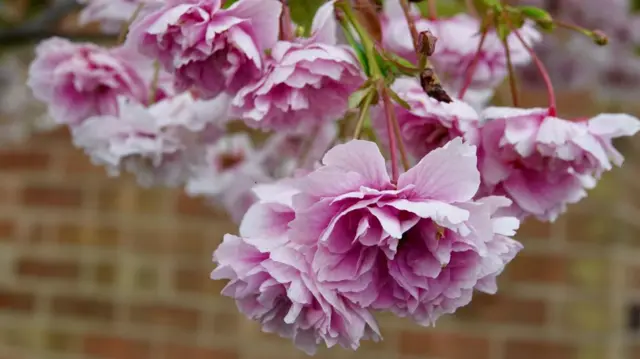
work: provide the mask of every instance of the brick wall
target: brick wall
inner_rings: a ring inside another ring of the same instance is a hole
[[[262,333],[255,324],[238,315],[232,301],[219,295],[222,283],[208,280],[211,253],[224,233],[235,229],[219,213],[177,191],[139,188],[130,178],[108,179],[101,168],[93,167],[82,153],[73,148],[64,130],[34,136],[30,141],[0,149],[0,359],[148,359],[295,359],[305,357],[288,342]],[[380,317],[386,340],[380,344],[368,343],[357,353],[340,350],[323,351],[318,358],[443,359],[640,359],[640,338],[626,331],[629,308],[635,300],[640,305],[640,244],[636,203],[640,201],[640,187],[635,176],[634,155],[630,155],[626,169],[607,175],[593,195],[553,226],[527,222],[518,235],[527,247],[501,277],[501,291],[497,296],[480,295],[457,315],[441,320],[436,328],[420,328],[412,323],[385,315]]]

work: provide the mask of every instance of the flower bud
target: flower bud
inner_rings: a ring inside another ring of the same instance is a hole
[[[431,31],[427,30],[420,33],[418,40],[419,44],[418,45],[418,49],[419,53],[427,56],[431,56],[434,52],[436,47],[437,37],[434,36]]]
[[[608,37],[603,31],[599,30],[595,30],[590,33],[591,37],[596,44],[600,46],[604,46],[608,44]]]

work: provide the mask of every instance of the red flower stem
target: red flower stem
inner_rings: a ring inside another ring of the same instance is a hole
[[[405,145],[401,136],[401,131],[397,117],[395,111],[390,111],[390,113],[392,120],[395,137],[398,139],[398,147],[400,154],[401,160],[405,171],[408,171],[411,167],[409,162]],[[386,89],[383,100],[385,103],[385,107],[387,104],[391,105],[388,93]]]
[[[467,67],[465,71],[465,80],[463,86],[459,92],[458,97],[459,99],[463,99],[466,92],[470,86],[472,82],[474,73],[479,62],[481,53],[488,33],[488,28],[482,31],[480,40],[474,57]]]
[[[384,107],[386,118],[387,129],[389,144],[390,154],[392,166],[392,182],[396,185],[399,177],[399,172],[397,155],[396,138],[393,126],[393,120],[395,116],[394,110],[392,106],[391,100],[384,86],[379,86],[379,94],[382,98],[384,103]]]
[[[417,30],[415,22],[411,14],[410,9],[410,5],[407,0],[399,0],[401,6],[408,25],[416,52],[419,47],[419,34]]]
[[[438,16],[438,14],[436,0],[428,0],[428,4],[429,14],[430,20],[434,21],[437,20]]]
[[[548,95],[549,109],[549,116],[555,117],[557,114],[557,110],[556,97],[553,85],[548,72],[546,68],[533,49],[526,42],[522,37],[517,29],[512,29],[513,33],[514,32],[518,39],[529,53],[533,60],[537,68],[540,73],[547,88]],[[511,24],[508,25],[511,27]]]
[[[125,40],[130,28],[133,23],[137,18],[142,10],[145,4],[141,4],[137,6],[135,10],[127,21],[128,22],[124,23],[119,34],[117,41],[118,44],[122,44]]]
[[[510,48],[506,39],[502,41],[505,51],[509,76],[509,82],[513,105],[515,107],[519,107],[518,88],[517,86],[516,75],[512,61]]]

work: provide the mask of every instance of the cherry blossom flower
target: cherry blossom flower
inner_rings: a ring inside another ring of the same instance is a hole
[[[311,262],[315,249],[311,247],[301,247],[291,242],[287,236],[288,224],[295,216],[292,208],[293,196],[298,192],[284,180],[273,184],[257,186],[256,191],[259,201],[249,209],[240,227],[240,236],[226,235],[224,241],[214,253],[214,261],[219,265],[212,273],[212,279],[230,279],[222,294],[234,298],[240,311],[252,319],[261,322],[264,331],[276,333],[285,338],[292,338],[295,345],[309,354],[314,354],[319,343],[323,342],[329,347],[338,344],[351,349],[357,349],[360,340],[370,338],[377,341],[381,336],[372,313],[321,284],[313,273]]]
[[[46,103],[51,116],[57,123],[73,125],[79,124],[91,116],[102,115],[117,115],[118,105],[118,97],[122,96],[144,103],[149,99],[149,85],[137,69],[138,59],[125,48],[106,49],[90,43],[82,43],[76,44],[61,38],[50,38],[39,45],[36,50],[36,57],[29,70],[28,84],[37,99]]]
[[[523,218],[532,215],[541,220],[553,221],[566,210],[568,204],[575,203],[586,196],[586,189],[593,187],[602,173],[612,168],[612,164],[622,165],[623,157],[616,151],[611,142],[613,138],[634,135],[640,128],[640,120],[628,115],[602,114],[588,120],[568,121],[549,115],[549,110],[541,108],[525,109],[492,107],[486,109],[482,115],[486,123],[481,130],[482,139],[479,166],[483,180],[483,193],[494,193],[506,195],[513,200],[513,211]]]
[[[185,190],[189,194],[195,196],[204,196],[214,203],[222,204],[234,220],[239,222],[255,200],[251,189],[258,183],[268,182],[270,178],[265,172],[257,153],[254,149],[249,136],[244,133],[239,134],[232,134],[221,138],[207,147],[204,161],[194,167],[192,176],[187,182]]]
[[[80,125],[74,128],[72,132],[76,146],[85,150],[95,164],[106,166],[108,173],[113,176],[119,175],[122,170],[134,173],[142,186],[158,185],[177,186],[182,184],[189,178],[193,165],[200,162],[205,145],[220,136],[222,132],[220,119],[214,116],[207,116],[197,110],[217,108],[222,112],[228,101],[221,101],[202,105],[188,93],[183,94],[154,104],[148,107],[119,96],[119,115],[108,115],[91,117]]]
[[[249,126],[266,130],[296,131],[307,132],[327,122],[336,120],[344,114],[348,106],[348,97],[365,81],[354,53],[343,46],[337,46],[335,33],[336,25],[333,15],[333,2],[328,2],[319,9],[314,19],[311,38],[292,41],[280,41],[275,44],[267,61],[265,73],[260,79],[240,90],[234,100],[232,113],[246,122]]]
[[[475,147],[464,143],[458,138],[428,154],[414,167],[400,175],[396,187],[391,182],[382,156],[374,143],[356,140],[332,148],[324,157],[323,166],[296,180],[295,185],[301,192],[293,197],[295,219],[289,223],[289,236],[294,243],[319,247],[313,258],[312,267],[321,282],[363,307],[390,310],[402,316],[410,316],[423,325],[433,324],[441,314],[450,313],[469,302],[474,287],[484,278],[500,272],[509,259],[501,247],[499,253],[489,253],[489,243],[500,242],[517,228],[519,222],[515,217],[493,218],[492,207],[472,200],[478,190],[480,178],[476,165]],[[508,198],[496,197],[503,203],[509,203]],[[509,248],[519,248],[514,244],[509,241]]]
[[[175,76],[176,86],[180,91],[195,87],[204,97],[211,98],[225,91],[233,93],[260,76],[264,67],[263,52],[273,46],[277,39],[279,15],[281,11],[281,4],[276,0],[239,0],[228,8],[222,9],[222,0],[167,0],[165,6],[134,23],[127,39],[131,46],[138,48],[142,53],[159,61],[167,71]]]

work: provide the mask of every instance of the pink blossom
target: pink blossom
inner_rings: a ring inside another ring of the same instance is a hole
[[[106,115],[92,117],[73,129],[74,144],[86,151],[94,163],[106,166],[108,173],[113,176],[118,175],[123,170],[134,173],[142,186],[162,185],[175,186],[182,184],[190,175],[193,164],[199,163],[205,145],[222,134],[222,119],[199,111],[218,111],[224,114],[224,108],[228,102],[222,99],[213,103],[201,104],[188,93],[183,94],[154,104],[148,107],[119,96],[119,115]]]
[[[28,83],[37,99],[46,103],[49,107],[49,113],[56,122],[73,125],[77,125],[92,116],[117,114],[119,96],[124,96],[133,100],[143,102],[147,102],[149,86],[137,68],[137,60],[132,60],[133,55],[124,48],[106,49],[90,43],[75,44],[61,38],[51,38],[41,43],[36,50],[36,60],[30,65]]]
[[[604,172],[612,168],[612,164],[621,165],[623,159],[610,142],[613,138],[634,135],[640,128],[640,121],[632,116],[603,114],[589,120],[582,120],[571,122],[549,115],[548,110],[539,108],[529,109],[503,108],[493,107],[486,109],[482,115],[486,123],[481,130],[481,150],[479,166],[483,181],[483,193],[495,193],[505,195],[513,200],[512,210],[522,218],[532,215],[541,220],[555,220],[566,208],[567,204],[575,203],[586,196],[586,189],[593,187],[597,178]]]
[[[414,167],[399,176],[397,186],[392,183],[385,166],[385,161],[375,143],[355,140],[335,147],[324,156],[323,166],[294,182],[300,192],[293,197],[294,218],[289,224],[289,236],[296,244],[318,247],[311,264],[317,278],[325,287],[333,289],[361,307],[391,310],[400,316],[410,316],[423,325],[432,324],[441,314],[450,313],[468,303],[475,287],[491,293],[491,279],[501,271],[519,247],[506,237],[512,235],[519,223],[515,217],[495,217],[495,208],[511,202],[502,196],[473,202],[480,184],[480,176],[476,167],[475,147],[464,143],[458,138],[428,154]]]
[[[121,31],[123,26],[132,18],[138,7],[142,6],[138,16],[142,17],[147,13],[158,8],[163,4],[164,0],[78,0],[78,3],[86,5],[79,15],[79,24],[83,26],[93,22],[97,22],[101,23],[103,31],[107,33],[117,34]]]
[[[251,190],[257,183],[262,183],[271,180],[265,172],[261,163],[261,159],[253,148],[250,138],[247,134],[233,134],[222,138],[207,147],[204,161],[195,166],[192,177],[188,180],[185,190],[188,194],[205,196],[213,202],[222,204],[234,220],[239,222],[249,207],[254,203],[255,199]]]
[[[264,66],[262,55],[264,51],[272,47],[277,40],[279,15],[281,11],[281,3],[276,0],[239,0],[227,9],[222,9],[222,0],[167,0],[164,7],[151,13],[133,25],[127,40],[142,53],[159,61],[165,69],[175,75],[178,89],[183,90],[194,87],[206,97],[214,97],[225,91],[233,93],[260,76]]]
[[[246,122],[249,126],[266,130],[283,130],[292,132],[299,131],[307,132],[328,121],[334,121],[342,116],[347,109],[349,96],[363,83],[364,79],[357,60],[351,51],[342,46],[336,46],[335,21],[333,15],[333,2],[329,2],[319,9],[314,20],[312,36],[308,39],[299,39],[294,42],[280,41],[275,44],[267,61],[265,73],[260,79],[240,90],[234,100],[232,113]]]
[[[408,150],[417,158],[421,158],[428,153],[448,142],[455,137],[464,137],[469,143],[476,144],[478,135],[479,116],[473,108],[460,100],[454,100],[450,103],[442,102],[430,97],[426,94],[417,80],[408,78],[399,78],[393,84],[391,88],[404,100],[409,104],[410,110],[396,104],[394,108],[401,132],[401,136]],[[372,118],[374,126],[383,142],[387,137],[386,116],[382,107],[373,110]]]
[[[419,32],[430,30],[438,39],[435,52],[430,58],[443,82],[457,90],[463,86],[466,75],[466,71],[476,55],[481,37],[479,33],[481,21],[465,13],[448,18],[433,20],[421,18],[416,10],[416,27]],[[478,89],[484,89],[497,86],[508,74],[505,49],[496,32],[492,30],[487,33],[472,79],[471,88]],[[385,1],[385,18],[383,32],[383,43],[386,48],[414,62],[417,60],[408,26],[403,13],[397,1]],[[527,65],[531,60],[530,55],[515,34],[510,34],[507,39],[511,54],[512,61],[515,66]],[[535,28],[533,23],[525,22],[524,26],[518,30],[523,39],[531,46],[541,41],[542,36]]]
[[[284,181],[275,184],[258,186],[256,191],[259,201],[249,209],[240,227],[240,237],[226,234],[224,241],[214,253],[214,260],[219,265],[212,273],[212,279],[230,279],[222,294],[234,298],[240,311],[252,319],[261,322],[264,332],[276,333],[285,338],[292,338],[295,345],[309,354],[315,354],[317,345],[323,342],[329,347],[339,344],[346,348],[357,349],[360,340],[369,338],[377,340],[381,337],[374,318],[370,312],[346,299],[334,290],[327,288],[319,282],[313,272],[311,263],[315,248],[298,246],[290,242],[287,235],[288,224],[295,216],[292,206],[293,196],[298,192]]]

